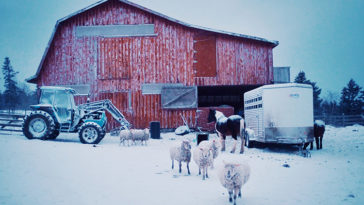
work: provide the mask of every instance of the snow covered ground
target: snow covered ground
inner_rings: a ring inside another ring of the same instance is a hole
[[[162,140],[150,140],[147,146],[118,146],[118,138],[107,135],[103,141],[95,147],[88,145],[81,144],[77,136],[72,134],[62,134],[54,141],[28,140],[19,133],[4,133],[0,134],[0,204],[12,205],[35,204],[40,205],[75,204],[79,205],[108,204],[171,204],[175,205],[184,204],[214,205],[229,204],[227,191],[221,185],[216,174],[217,168],[209,172],[210,179],[203,181],[194,162],[190,163],[191,175],[187,175],[186,167],[183,163],[182,174],[178,174],[178,168],[171,171],[171,162],[169,156],[169,146],[186,137],[193,140],[193,147],[196,143],[194,133],[182,137],[176,136],[172,133],[162,133]],[[243,155],[237,153],[233,154],[226,152],[220,155],[215,164],[218,168],[223,160],[245,161],[249,163],[252,171],[250,179],[242,190],[243,198],[236,200],[238,204],[364,204],[364,126],[353,126],[342,128],[336,128],[328,126],[323,141],[323,149],[318,151],[313,149],[311,158],[304,158],[296,154],[297,149],[284,147],[253,148],[247,149]],[[216,138],[216,135],[210,135],[210,139]],[[231,144],[228,144],[227,150],[231,150]]]

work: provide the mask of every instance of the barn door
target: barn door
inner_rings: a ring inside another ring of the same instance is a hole
[[[208,33],[198,33],[200,34],[195,34],[194,39],[193,50],[194,48],[194,62],[193,67],[194,69],[195,77],[216,77],[217,73],[216,66],[216,36],[213,35]]]
[[[162,108],[165,109],[176,109],[197,108],[197,87],[195,86],[186,86],[182,87],[163,87],[161,93],[161,98]]]

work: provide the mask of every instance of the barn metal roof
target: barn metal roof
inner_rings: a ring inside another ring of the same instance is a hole
[[[125,0],[118,0],[121,2],[149,13],[153,14],[167,20],[187,27],[202,30],[216,33],[223,34],[246,39],[258,41],[270,44],[274,47],[275,47],[280,43],[277,41],[273,41],[258,37],[241,34],[230,32],[208,28],[187,23],[181,21],[170,17],[160,13],[144,7],[129,1]],[[65,17],[58,20],[53,31],[50,39],[48,43],[37,70],[36,74],[26,79],[27,82],[32,83],[36,83],[36,80],[39,75],[40,72],[47,54],[53,40],[59,24],[75,16],[93,8],[102,4],[110,0],[101,0],[89,6],[71,14]]]

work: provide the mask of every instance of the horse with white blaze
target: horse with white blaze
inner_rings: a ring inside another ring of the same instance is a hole
[[[221,140],[221,151],[225,151],[225,143],[226,137],[227,135],[231,135],[234,140],[234,144],[231,153],[234,153],[236,148],[237,140],[237,136],[241,137],[241,142],[242,140],[240,153],[244,153],[244,148],[245,140],[243,136],[245,132],[245,122],[243,118],[241,116],[237,115],[232,115],[228,117],[224,117],[226,116],[221,112],[216,110],[210,109],[208,117],[208,121],[209,123],[214,121],[216,122],[215,127],[216,130]]]

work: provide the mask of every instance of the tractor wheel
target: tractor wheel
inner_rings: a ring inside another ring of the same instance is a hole
[[[23,134],[29,139],[35,139],[33,138],[42,139],[44,140],[48,139],[51,134],[55,132],[55,125],[54,120],[51,115],[46,112],[38,110],[31,113],[27,116],[24,120],[22,128]]]
[[[79,137],[81,142],[85,144],[97,144],[101,141],[105,134],[105,132],[97,123],[91,122],[86,122],[80,127],[79,132]]]
[[[59,135],[60,134],[59,130],[53,130],[55,131],[51,134],[50,134],[48,138],[52,140],[56,139]]]

